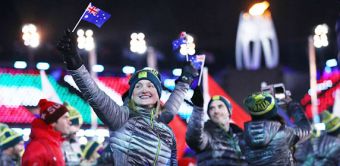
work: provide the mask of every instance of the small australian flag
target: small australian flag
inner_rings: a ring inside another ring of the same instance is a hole
[[[198,70],[200,70],[203,66],[205,64],[203,64],[205,60],[205,55],[203,54],[199,54],[201,55],[192,55],[188,56],[189,60],[190,61],[191,61],[195,69],[196,68]]]
[[[94,24],[98,27],[101,28],[101,27],[111,16],[112,15],[94,6],[90,3],[86,10],[82,19],[89,22]]]

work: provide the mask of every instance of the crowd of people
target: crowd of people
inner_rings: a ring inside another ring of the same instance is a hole
[[[51,165],[67,165],[71,166],[80,165],[154,165],[178,165],[175,135],[167,124],[173,119],[183,102],[184,98],[192,83],[199,76],[198,72],[191,63],[187,63],[183,66],[181,76],[177,79],[175,88],[166,103],[162,104],[160,100],[162,89],[161,77],[157,70],[149,68],[144,68],[134,73],[129,80],[130,87],[124,99],[124,105],[120,106],[98,87],[84,65],[77,51],[76,39],[73,33],[68,30],[58,44],[58,48],[61,52],[68,71],[72,76],[84,97],[89,103],[97,115],[110,130],[109,143],[106,147],[95,141],[90,141],[82,148],[76,135],[83,123],[81,115],[77,110],[67,103],[61,104],[43,99],[39,101],[40,114],[32,123],[29,143],[24,149],[23,137],[4,124],[0,124],[0,142],[1,150],[0,165],[46,166]],[[340,118],[326,111],[322,114],[322,120],[326,126],[326,130],[321,132],[313,127],[305,116],[303,108],[288,96],[279,102],[273,95],[267,92],[254,92],[245,98],[244,105],[253,120],[244,123],[244,131],[232,122],[233,107],[226,97],[216,95],[211,98],[206,109],[204,106],[204,100],[201,87],[197,86],[194,90],[192,101],[193,112],[188,122],[186,134],[186,143],[195,153],[197,165],[207,166],[211,165],[252,166],[285,165],[336,166],[340,165]],[[278,109],[284,110],[292,124],[288,124],[278,113]],[[204,121],[205,110],[207,110],[208,120]]]

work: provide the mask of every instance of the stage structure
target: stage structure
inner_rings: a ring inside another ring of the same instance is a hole
[[[240,15],[236,41],[236,63],[237,69],[258,70],[261,66],[261,56],[263,52],[264,58],[265,66],[270,69],[277,67],[279,59],[279,51],[277,38],[270,12],[266,9],[270,6],[268,2],[264,1],[265,2],[258,3],[252,6],[249,10],[249,12],[242,12]]]

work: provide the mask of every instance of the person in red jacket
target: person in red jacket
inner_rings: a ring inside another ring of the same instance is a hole
[[[65,164],[64,158],[62,152],[61,145],[63,140],[61,135],[69,134],[70,130],[70,125],[69,114],[67,108],[63,105],[52,102],[45,99],[41,99],[38,105],[40,108],[40,117],[33,120],[32,124],[30,137],[30,141],[27,146],[23,156],[22,163],[23,166],[64,166]]]

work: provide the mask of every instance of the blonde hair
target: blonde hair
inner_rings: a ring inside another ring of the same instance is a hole
[[[127,103],[127,107],[131,110],[136,113],[138,112],[136,104],[132,99],[129,99]],[[161,102],[158,98],[158,101],[156,103],[156,107],[152,108],[153,112],[155,116],[158,116],[158,113],[160,113],[162,108],[161,107]]]

